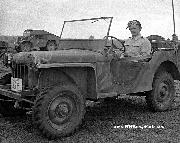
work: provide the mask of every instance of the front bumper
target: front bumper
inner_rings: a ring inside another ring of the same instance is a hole
[[[33,91],[29,90],[20,92],[15,92],[11,90],[11,85],[0,85],[0,93],[1,97],[2,95],[16,100],[20,102],[21,101],[23,101],[33,104],[35,103],[31,100],[25,98],[27,97],[30,96],[32,97],[36,95],[34,94],[38,92],[34,90],[35,91],[31,90]]]

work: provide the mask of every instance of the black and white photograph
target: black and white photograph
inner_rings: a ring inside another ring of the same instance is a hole
[[[0,143],[180,143],[180,0],[0,0]]]

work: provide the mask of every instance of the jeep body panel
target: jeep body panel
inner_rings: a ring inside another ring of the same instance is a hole
[[[116,88],[115,90],[120,94],[124,94],[141,92],[148,91],[152,89],[152,85],[155,73],[156,73],[158,69],[163,63],[168,62],[172,64],[172,65],[176,65],[175,51],[173,50],[169,51],[158,51],[153,54],[152,59],[148,62],[137,62],[139,63],[133,62],[128,62],[127,60],[123,61],[116,61],[113,63],[112,64],[112,69],[113,83],[115,84]]]
[[[154,53],[152,59],[147,63],[146,64],[146,68],[144,68],[144,72],[141,72],[143,73],[138,75],[140,76],[136,79],[139,79],[135,89],[133,89],[133,91],[134,93],[139,92],[148,91],[152,89],[152,85],[155,74],[159,71],[157,70],[163,70],[159,68],[163,68],[168,72],[172,74],[172,77],[175,72],[176,74],[176,78],[175,76],[172,78],[176,79],[179,78],[179,71],[176,69],[175,69],[177,66],[176,55],[175,50],[165,51],[161,50],[163,51],[158,51]],[[165,67],[168,66],[170,67]]]
[[[32,62],[35,64],[41,65],[42,64],[47,64],[62,63],[66,64],[67,63],[87,63],[87,62],[91,63],[100,61],[104,61],[105,59],[105,57],[100,53],[95,52],[86,50],[71,49],[73,50],[69,50],[51,51],[39,51],[27,52],[23,52],[17,53],[17,54],[13,56],[13,60],[18,63],[27,63]]]
[[[173,50],[169,51],[165,51],[161,50],[163,51],[156,51],[149,62],[132,62],[129,58],[129,61],[127,58],[118,60],[114,59],[113,60],[102,63],[97,63],[97,91],[100,93],[105,93],[100,96],[102,98],[106,97],[108,93],[117,94],[125,94],[141,92],[148,91],[152,90],[152,85],[154,77],[156,73],[161,66],[162,65],[170,66],[168,71],[168,68],[167,71],[170,72],[174,72],[177,76],[173,78],[179,78],[179,71],[175,68],[177,64],[176,65],[175,51]],[[174,70],[175,71],[170,71],[170,70]],[[170,69],[173,68],[175,69]]]
[[[105,61],[106,57],[103,54],[96,52],[85,50],[72,49],[70,50],[48,51],[42,51],[22,52],[18,53],[12,57],[14,62],[15,60],[16,64],[22,64],[29,65],[33,70],[33,68],[39,71],[40,72],[36,72],[40,75],[39,76],[34,74],[34,72],[29,72],[31,79],[28,80],[28,87],[32,89],[35,85],[40,91],[43,88],[50,86],[57,83],[68,82],[72,82],[79,86],[83,93],[89,98],[97,99],[96,92],[97,85],[96,84],[96,75],[97,69],[96,71],[97,64],[96,64],[98,61],[101,62]]]
[[[179,42],[178,42],[176,47],[177,49],[176,53],[177,67],[180,72],[180,39]]]
[[[111,56],[106,57],[106,56],[98,52],[97,52],[87,50],[71,49],[68,50],[52,51],[38,51],[17,53],[12,59],[17,63],[29,63],[30,61],[35,64],[37,69],[59,68],[63,68],[65,73],[77,84],[82,83],[78,80],[86,71],[85,76],[88,72],[88,70],[84,70],[83,68],[92,68],[94,73],[94,82],[97,95],[96,99],[97,98],[104,98],[108,96],[114,96],[118,94],[122,94],[135,93],[139,92],[148,91],[152,89],[152,84],[154,76],[161,64],[165,62],[170,62],[176,66],[175,50],[165,51],[157,51],[153,54],[152,59],[148,62],[133,62],[129,59],[126,58],[117,60]],[[80,75],[76,72],[80,67],[83,70],[78,70]],[[85,87],[82,86],[80,87],[86,91]],[[85,83],[86,81],[82,82]]]

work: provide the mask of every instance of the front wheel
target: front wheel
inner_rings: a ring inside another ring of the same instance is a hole
[[[55,87],[42,95],[37,100],[35,105],[33,114],[35,123],[37,124],[37,126],[42,132],[45,136],[52,139],[53,138],[67,136],[74,132],[81,123],[84,116],[85,110],[85,103],[83,95],[80,92],[75,86],[69,85],[67,86],[59,86]]]
[[[175,93],[174,81],[170,73],[164,71],[157,73],[157,74],[154,79],[153,83],[153,87],[152,92],[151,92],[146,96],[146,100],[147,104],[151,110],[156,111],[164,111],[172,108],[173,103],[174,99]]]

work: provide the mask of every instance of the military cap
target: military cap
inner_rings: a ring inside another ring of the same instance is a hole
[[[141,28],[142,28],[141,25],[141,23],[137,20],[132,20],[134,21],[130,21],[129,20],[128,25],[126,29],[130,27],[132,25],[137,25]]]

